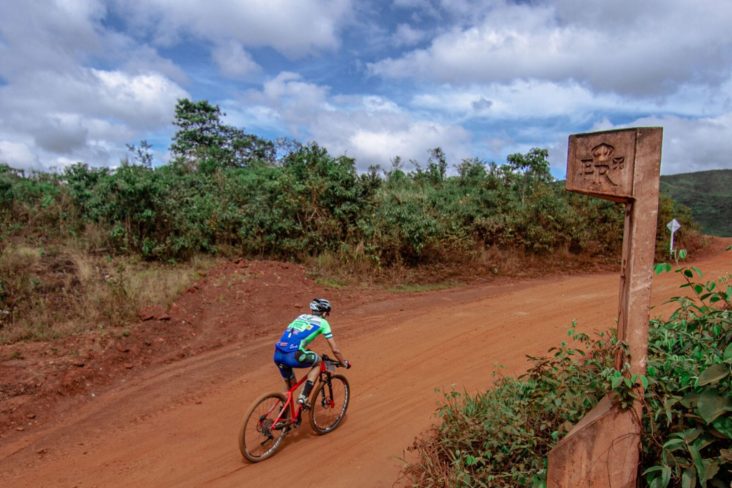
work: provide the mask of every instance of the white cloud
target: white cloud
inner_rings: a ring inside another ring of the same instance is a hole
[[[36,128],[34,139],[39,148],[54,153],[69,154],[78,149],[84,146],[89,135],[89,130],[84,124],[83,120],[77,114],[63,113],[53,113],[48,115],[44,125]]]
[[[430,0],[393,0],[393,4],[397,7],[404,8],[415,8],[424,9],[432,6]]]
[[[291,72],[281,72],[274,78],[264,83],[262,93],[263,97],[272,101],[279,100],[279,103],[284,106],[295,106],[306,107],[325,105],[329,89],[326,87],[304,81],[299,74]]]
[[[0,139],[0,163],[11,164],[14,168],[21,169],[33,169],[37,167],[37,160],[31,148],[27,144],[20,142],[8,141]]]
[[[224,0],[214,3],[203,0],[191,0],[184,2],[177,0],[150,0],[144,3],[133,0],[117,0],[117,11],[126,13],[126,18],[139,29],[153,32],[157,43],[164,45],[173,45],[186,35],[192,35],[200,39],[217,42],[233,40],[246,47],[256,47],[269,46],[288,56],[296,57],[310,54],[322,49],[336,49],[340,43],[338,33],[350,16],[352,8],[351,0],[277,0],[244,2],[233,0]]]
[[[560,82],[574,80],[595,90],[637,95],[671,93],[682,83],[718,84],[729,75],[732,62],[732,4],[707,1],[689,3],[683,0],[645,2],[639,7],[636,2],[598,2],[588,6],[583,2],[543,2],[538,5],[519,5],[508,2],[495,2],[478,23],[464,27],[454,26],[435,38],[428,48],[415,50],[397,58],[386,58],[368,66],[373,74],[391,78],[411,78],[458,84],[485,83],[508,83],[514,80],[531,78]]]
[[[407,24],[399,24],[393,36],[394,41],[397,46],[412,46],[422,41],[427,35],[427,33],[421,30],[415,28]]]
[[[121,72],[90,69],[78,69],[71,73],[41,72],[27,73],[0,88],[0,110],[4,115],[0,120],[0,141],[9,142],[25,139],[24,145],[28,147],[38,165],[57,166],[65,159],[82,160],[95,164],[115,164],[124,153],[125,143],[133,142],[145,132],[154,130],[170,122],[177,98],[187,96],[186,92],[165,77],[151,73],[135,75]],[[4,156],[9,164],[29,165],[27,154],[14,151],[4,151]]]
[[[137,44],[131,39],[125,36],[115,35],[109,35],[111,64],[115,66],[117,70],[127,73],[155,73],[179,85],[189,84],[190,80],[186,72],[171,60],[161,56],[150,46],[142,44]]]
[[[732,125],[729,113],[706,116],[688,116],[677,113],[692,109],[686,100],[676,103],[672,100],[661,103],[655,100],[635,101],[611,94],[596,96],[587,88],[576,83],[564,84],[531,80],[463,88],[446,85],[414,95],[408,107],[386,97],[373,95],[332,95],[327,87],[308,82],[295,73],[284,72],[264,84],[262,89],[247,92],[242,100],[227,102],[226,110],[239,124],[250,128],[293,135],[303,141],[315,140],[335,154],[346,154],[356,158],[361,170],[374,162],[387,166],[396,155],[408,160],[425,161],[429,149],[440,145],[453,163],[472,156],[502,162],[508,153],[528,151],[532,147],[548,147],[555,174],[562,176],[566,165],[566,137],[572,133],[632,126],[661,125],[666,127],[663,173],[693,171],[729,165],[722,155],[731,153]],[[659,113],[657,117],[637,117],[626,124],[614,124],[607,118],[624,119],[639,113]],[[490,126],[475,133],[472,122],[487,122]]]
[[[676,97],[653,99],[635,99],[613,94],[597,94],[575,82],[559,83],[537,80],[515,80],[510,83],[502,84],[475,85],[467,87],[444,85],[419,92],[413,96],[411,103],[415,107],[450,113],[467,118],[483,118],[501,120],[533,119],[539,121],[546,118],[561,117],[573,120],[585,120],[594,114],[601,113],[605,116],[649,113],[681,115],[692,118],[727,112],[732,108],[732,92],[702,90],[698,87],[681,87]],[[732,77],[728,83],[732,85]]]
[[[721,168],[732,168],[732,164],[727,155],[732,153],[732,111],[718,116],[693,119],[672,115],[641,117],[622,124],[616,124],[605,118],[598,119],[590,127],[580,132],[591,132],[636,127],[663,127],[663,133],[661,174],[672,174],[692,172]],[[560,176],[566,171],[567,146],[567,134],[556,137],[553,144],[548,144],[552,166]]]
[[[413,160],[423,163],[426,159],[429,150],[439,146],[444,150],[451,161],[458,161],[469,156],[469,151],[464,145],[469,142],[470,136],[468,132],[461,127],[426,121],[412,120],[391,129],[377,127],[379,120],[374,120],[371,128],[351,127],[352,134],[347,140],[333,141],[331,145],[357,157],[362,167],[367,163],[378,163],[385,167],[395,156],[399,156],[408,161]]]
[[[661,170],[663,174],[671,174],[701,171],[711,168],[732,167],[729,156],[732,152],[732,112],[715,117],[695,119],[689,119],[673,116],[639,118],[627,125],[634,127],[639,126],[660,126],[664,128]]]
[[[290,72],[283,72],[265,82],[261,90],[250,90],[244,96],[245,103],[248,107],[247,112],[257,111],[260,115],[265,113],[270,114],[270,126],[275,125],[282,131],[289,134],[297,139],[304,139],[313,137],[309,130],[313,123],[313,117],[324,112],[333,112],[333,108],[328,102],[329,90],[325,87],[304,81],[298,74]],[[250,123],[244,122],[246,127],[257,127]]]
[[[97,97],[96,102],[91,110],[100,112],[105,115],[113,117],[141,128],[154,128],[171,120],[175,104],[177,99],[187,96],[186,91],[167,78],[156,73],[131,74],[118,71],[107,71],[92,69],[91,73],[99,81],[88,88],[94,91]]]
[[[450,113],[466,119],[476,118],[512,120],[521,119],[540,119],[552,117],[570,117],[585,118],[589,112],[600,110],[610,112],[624,111],[626,105],[622,98],[616,95],[596,95],[587,88],[572,82],[563,84],[537,80],[515,80],[509,83],[493,83],[485,85],[475,85],[466,87],[445,85],[420,92],[413,97],[411,104],[415,107]],[[657,109],[657,105],[651,102],[641,103],[635,102],[632,110]]]
[[[248,52],[237,42],[226,42],[215,47],[212,53],[213,59],[220,71],[226,78],[245,80],[250,79],[261,71],[261,67],[256,63]]]
[[[407,160],[425,161],[429,150],[437,146],[442,147],[451,159],[457,161],[461,158],[470,156],[471,134],[458,124],[441,122],[432,118],[424,118],[405,109],[392,100],[376,95],[345,95],[331,96],[327,87],[307,82],[297,74],[285,72],[266,82],[261,90],[247,92],[237,106],[231,102],[227,102],[227,113],[242,125],[249,128],[278,128],[280,132],[293,135],[304,142],[314,140],[326,147],[333,154],[345,154],[356,158],[361,170],[372,164],[381,164],[387,167],[395,155]]]
[[[376,162],[387,165],[394,156],[425,161],[428,149],[441,146],[452,162],[471,155],[501,162],[507,153],[549,146],[556,172],[566,164],[566,134],[630,124],[665,125],[664,173],[729,166],[727,160],[732,94],[732,6],[727,2],[672,0],[589,2],[581,0],[539,0],[525,3],[509,0],[401,0],[372,4],[347,0],[219,0],[212,3],[201,0],[32,0],[24,2],[0,2],[0,159],[23,167],[62,166],[81,159],[93,164],[115,164],[126,152],[124,144],[144,139],[154,140],[159,151],[169,142],[174,105],[178,97],[208,98],[228,112],[226,122],[269,137],[283,135],[324,144],[332,153],[354,155],[362,166]],[[364,70],[379,77],[364,78]]]
[[[155,51],[122,34],[104,29],[102,22],[107,12],[105,2],[88,0],[68,0],[53,2],[0,3],[0,37],[4,40],[0,47],[0,74],[4,82],[0,87],[0,142],[4,161],[14,166],[31,167],[58,167],[80,160],[95,164],[116,164],[125,153],[125,144],[144,138],[169,125],[177,98],[187,96],[187,92],[168,76],[185,80],[185,75],[170,61],[162,60]],[[118,68],[98,68],[93,65],[118,65]]]
[[[5,42],[0,45],[0,75],[10,79],[18,73],[28,70],[30,66],[37,67],[42,66],[46,69],[62,69],[75,65],[80,53],[91,54],[99,51],[101,46],[100,36],[94,27],[104,12],[103,3],[99,1],[57,2],[31,2],[0,2],[0,36]]]

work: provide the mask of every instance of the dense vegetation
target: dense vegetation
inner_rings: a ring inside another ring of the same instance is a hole
[[[466,159],[456,166],[457,175],[449,176],[446,155],[438,148],[432,150],[427,161],[406,173],[397,157],[392,169],[383,170],[377,167],[358,175],[353,158],[334,156],[318,145],[276,144],[222,124],[220,109],[205,102],[179,101],[174,122],[179,129],[170,148],[175,159],[169,164],[153,168],[149,146],[130,147],[135,156],[115,170],[78,164],[66,168],[61,174],[34,173],[25,177],[7,166],[0,166],[0,243],[6,243],[15,235],[42,237],[75,237],[110,253],[135,254],[154,260],[186,259],[199,253],[231,252],[295,259],[332,252],[345,259],[363,259],[376,266],[460,260],[469,258],[478,251],[495,245],[539,254],[567,250],[577,253],[616,254],[622,239],[622,207],[604,201],[569,194],[550,176],[546,150],[534,149],[525,154],[512,154],[504,165]],[[684,221],[685,228],[694,228],[689,218],[668,199],[662,202],[661,224],[672,215]]]
[[[639,475],[650,487],[729,487],[732,479],[732,288],[726,280],[702,282],[693,280],[702,273],[697,269],[679,268],[679,272],[695,298],[676,297],[679,307],[667,320],[650,321],[649,356],[646,377],[628,378],[612,367],[616,349],[619,345],[614,337],[603,334],[593,339],[572,327],[569,334],[579,347],[563,343],[547,357],[531,358],[532,367],[520,379],[502,378],[487,392],[474,395],[449,392],[438,412],[441,422],[431,434],[414,444],[420,460],[408,466],[404,473],[414,486],[427,487],[488,486],[492,487],[545,486],[548,452],[606,393],[613,392],[617,401],[627,405],[635,394],[634,385],[641,383],[645,386],[642,449]]]
[[[732,170],[714,170],[676,175],[662,176],[661,181],[662,191],[668,194],[672,199],[689,207],[694,218],[704,232],[711,235],[724,236],[732,236]]]
[[[128,147],[132,155],[116,169],[96,168],[79,162],[60,173],[24,173],[0,164],[0,327],[24,319],[38,297],[55,290],[69,298],[79,293],[69,278],[84,267],[101,269],[96,276],[125,275],[99,260],[129,257],[159,263],[182,262],[201,255],[238,255],[331,263],[331,268],[354,274],[374,274],[386,269],[427,265],[451,265],[502,273],[505,261],[495,253],[505,250],[520,256],[592,256],[601,261],[617,262],[622,241],[623,207],[608,201],[568,193],[550,174],[546,149],[533,149],[526,153],[510,155],[502,166],[470,158],[450,167],[445,153],[436,147],[424,162],[412,161],[409,172],[397,157],[390,168],[374,167],[360,174],[352,158],[331,155],[316,143],[302,145],[292,141],[268,141],[223,123],[220,108],[206,102],[178,101],[173,124],[178,128],[171,145],[172,162],[155,166],[148,143]],[[663,196],[659,218],[658,248],[661,255],[666,247],[665,223],[674,217],[683,223],[676,240],[691,248],[698,239],[689,211]],[[52,285],[37,269],[44,265],[65,268],[67,277]],[[98,257],[89,265],[68,256],[81,254]],[[46,328],[58,318],[44,318]]]

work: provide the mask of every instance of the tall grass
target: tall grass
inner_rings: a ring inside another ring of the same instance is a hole
[[[91,255],[71,244],[50,247],[8,246],[0,253],[0,345],[20,341],[47,340],[91,330],[119,327],[135,319],[138,311],[144,306],[157,305],[165,307],[216,261],[211,257],[197,257],[187,262],[173,265],[147,262],[127,257],[107,257]]]

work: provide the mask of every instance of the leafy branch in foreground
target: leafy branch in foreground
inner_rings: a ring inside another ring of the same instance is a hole
[[[728,278],[702,281],[703,275],[701,269],[691,266],[675,269],[685,282],[681,287],[691,291],[692,296],[678,296],[671,299],[679,305],[667,322],[651,321],[649,355],[653,360],[648,367],[649,386],[644,397],[648,414],[644,418],[643,465],[648,467],[643,474],[650,487],[680,486],[685,487],[701,486],[728,487],[732,478],[732,396],[732,287],[723,288]],[[656,267],[657,273],[671,271],[671,265],[661,264]]]

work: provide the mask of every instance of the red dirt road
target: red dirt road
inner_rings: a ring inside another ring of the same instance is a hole
[[[318,438],[305,425],[287,439],[281,451],[271,459],[254,465],[243,462],[237,448],[237,432],[248,405],[261,393],[283,387],[270,358],[275,335],[260,334],[248,340],[144,371],[32,433],[5,441],[0,447],[0,486],[31,487],[198,486],[231,487],[281,487],[297,481],[299,487],[389,487],[395,483],[407,445],[434,421],[433,413],[441,395],[435,389],[485,389],[491,382],[491,371],[501,365],[503,374],[518,374],[526,368],[525,354],[539,355],[565,338],[572,319],[585,331],[611,328],[617,313],[619,278],[615,273],[541,279],[385,298],[346,310],[337,310],[332,317],[335,335],[354,367],[346,372],[352,387],[352,402],[345,422],[335,432]],[[670,272],[654,279],[652,316],[666,316],[672,307],[662,303],[679,292],[679,276]],[[693,263],[707,272],[706,279],[732,273],[732,252],[721,252]],[[318,338],[315,349],[325,350],[325,342]]]

